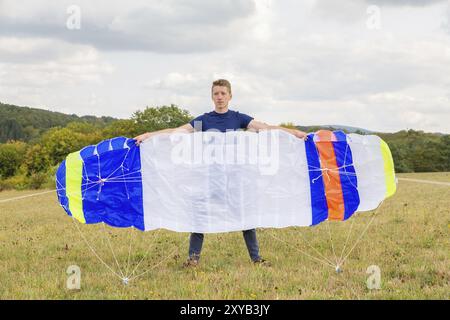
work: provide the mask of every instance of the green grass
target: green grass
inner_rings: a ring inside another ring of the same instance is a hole
[[[374,212],[360,213],[345,222],[331,222],[308,228],[267,229],[257,230],[262,255],[273,264],[269,267],[254,266],[250,263],[241,232],[206,235],[200,267],[185,270],[181,266],[187,255],[188,235],[163,230],[148,232],[116,229],[99,225],[76,225],[59,206],[54,193],[4,203],[0,203],[0,299],[329,299],[450,299],[449,229],[450,225],[450,187],[400,181],[396,194],[381,206],[366,233],[342,266],[343,272],[338,274],[333,268],[316,261],[303,253],[319,257],[319,253],[328,259],[335,260],[328,230],[329,226],[336,254],[340,257],[349,229],[353,231],[346,251],[351,248],[373,216]],[[128,262],[128,274],[142,260],[136,274],[147,272],[126,286],[93,255],[84,241],[83,235],[108,265],[118,272],[117,265],[109,247],[110,242],[120,266],[125,271]],[[81,267],[81,290],[66,290],[67,269],[71,264]],[[372,264],[381,268],[381,290],[368,290],[366,270]],[[450,173],[405,174],[400,177],[450,182]],[[35,193],[35,191],[6,191],[0,193],[0,200]]]

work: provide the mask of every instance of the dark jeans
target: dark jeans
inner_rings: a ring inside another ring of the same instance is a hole
[[[256,229],[247,230],[243,231],[243,234],[248,251],[251,259],[255,261],[260,259],[259,252],[259,247],[258,242],[256,236]],[[204,235],[200,233],[191,233],[190,240],[189,253],[189,257],[199,259],[202,248],[203,241]]]

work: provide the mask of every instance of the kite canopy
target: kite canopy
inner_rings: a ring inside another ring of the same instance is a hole
[[[202,233],[235,231],[263,227],[311,226],[326,220],[347,220],[354,212],[373,210],[386,198],[394,194],[396,189],[394,166],[390,151],[386,143],[375,135],[365,136],[334,131],[320,131],[309,135],[306,142],[280,130],[271,130],[258,133],[244,131],[161,134],[147,140],[138,147],[134,140],[121,137],[110,139],[68,155],[59,168],[56,175],[58,200],[68,214],[83,223],[90,224],[102,222],[115,227],[134,227],[141,230],[150,230],[162,228],[180,232],[198,232]]]

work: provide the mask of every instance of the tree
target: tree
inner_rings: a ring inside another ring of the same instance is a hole
[[[0,142],[4,142],[10,140],[19,140],[23,139],[25,135],[23,131],[22,127],[17,120],[13,119],[8,119],[0,121]]]
[[[15,175],[21,165],[23,161],[23,156],[27,147],[25,143],[21,142],[9,142],[11,143],[1,144],[0,147],[0,179],[5,179]]]
[[[288,123],[282,123],[278,126],[290,129],[297,129],[297,125],[296,127],[295,124],[291,122],[286,122]]]
[[[86,146],[98,143],[102,140],[101,132],[93,126],[85,123],[73,123],[65,128],[57,128],[51,129],[42,136],[41,143],[43,150],[42,152],[47,153],[51,165],[55,165],[63,161],[68,154],[79,150]]]
[[[132,119],[134,122],[138,133],[161,130],[161,129],[172,128],[178,127],[187,123],[192,120],[192,117],[187,110],[182,110],[177,106],[172,104],[171,106],[151,107],[152,108],[147,107],[144,111],[138,111],[133,114]]]
[[[25,156],[24,164],[26,173],[28,177],[33,175],[37,173],[41,173],[46,171],[50,168],[51,164],[50,157],[47,150],[40,144],[37,144],[29,148]]]
[[[139,131],[134,121],[130,119],[126,119],[128,120],[119,120],[109,125],[105,128],[102,131],[102,136],[106,139],[121,136],[132,138],[142,133],[143,132]]]
[[[441,144],[442,158],[443,166],[442,170],[445,171],[450,171],[450,135],[445,135],[441,137]]]
[[[411,160],[408,154],[409,151],[407,147],[403,144],[395,142],[392,142],[388,144],[391,151],[395,167],[396,172],[402,173],[406,172],[410,172],[413,170],[412,169],[410,161]]]

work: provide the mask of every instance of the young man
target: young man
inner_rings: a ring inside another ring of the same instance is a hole
[[[183,130],[189,132],[193,132],[201,123],[201,130],[206,131],[210,129],[215,129],[225,133],[227,130],[248,129],[254,131],[277,129],[285,131],[301,139],[306,139],[307,134],[298,130],[269,125],[255,120],[250,116],[235,111],[229,110],[229,103],[232,98],[231,84],[228,80],[220,79],[213,82],[212,87],[212,97],[215,107],[214,111],[200,115],[189,123],[177,128],[160,130],[160,131],[145,133],[136,137],[135,138],[138,145],[143,141],[155,135],[162,133],[171,133],[177,130]],[[196,266],[199,260],[203,242],[204,235],[199,233],[192,233],[190,238],[189,257],[184,266]],[[250,257],[254,263],[261,263],[266,264],[266,261],[259,256],[259,247],[256,236],[256,229],[243,231],[244,237]]]

